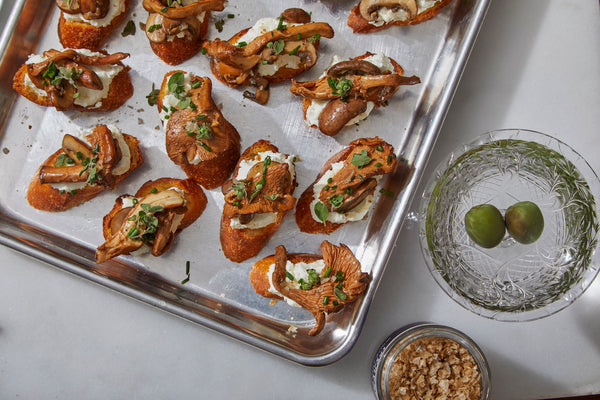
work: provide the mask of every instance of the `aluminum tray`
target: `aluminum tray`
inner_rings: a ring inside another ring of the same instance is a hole
[[[242,90],[229,88],[212,78],[215,102],[222,104],[223,113],[241,133],[243,149],[260,138],[269,139],[284,152],[299,155],[297,197],[313,181],[325,160],[356,138],[379,136],[394,145],[397,153],[409,162],[414,169],[410,177],[390,176],[381,183],[396,197],[379,196],[368,220],[349,224],[329,236],[301,234],[291,214],[257,257],[240,264],[229,262],[220,251],[218,228],[223,202],[220,190],[206,191],[210,203],[201,218],[179,235],[170,251],[160,258],[124,256],[98,266],[94,261],[94,250],[102,241],[101,220],[119,194],[134,193],[145,180],[167,176],[184,178],[182,171],[168,160],[164,148],[164,132],[155,108],[148,105],[145,97],[155,83],[158,87],[165,73],[173,69],[154,56],[139,25],[147,16],[139,1],[133,1],[129,17],[139,28],[134,36],[121,37],[118,31],[105,47],[109,52],[124,51],[132,55],[124,62],[130,66],[135,95],[119,110],[109,113],[60,112],[38,106],[16,95],[11,87],[13,74],[29,54],[60,47],[56,33],[58,13],[53,0],[15,0],[1,39],[0,90],[0,188],[0,243],[144,302],[296,362],[307,365],[325,365],[338,360],[350,351],[358,336],[404,218],[486,12],[490,0],[455,0],[433,19],[417,26],[394,28],[366,35],[353,35],[346,25],[346,16],[356,1],[343,0],[318,2],[309,0],[286,1],[285,7],[276,1],[231,1],[225,11],[212,16],[226,21],[221,34],[211,25],[207,37],[228,38],[263,16],[276,16],[285,8],[297,6],[312,11],[313,20],[330,22],[336,33],[335,38],[321,41],[319,63],[298,80],[314,79],[326,68],[334,54],[352,57],[368,51],[385,53],[401,63],[407,75],[419,75],[423,84],[401,88],[386,107],[375,111],[370,118],[332,138],[304,126],[299,98],[289,93],[289,83],[273,86],[267,107],[242,99]],[[98,123],[112,123],[140,139],[146,163],[113,192],[106,192],[89,202],[62,213],[45,213],[31,208],[24,199],[28,182],[41,161],[58,148],[63,135],[75,129],[88,129]],[[272,306],[269,300],[255,294],[247,278],[252,262],[273,252],[276,245],[283,243],[290,252],[316,252],[324,239],[349,245],[373,279],[363,299],[330,317],[323,332],[314,338],[305,334],[315,322],[308,311],[279,302]],[[207,58],[199,54],[176,68],[211,77]],[[190,281],[182,285],[187,260],[191,261]]]

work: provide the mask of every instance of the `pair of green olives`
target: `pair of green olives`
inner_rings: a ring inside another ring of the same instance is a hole
[[[464,222],[467,234],[475,243],[484,248],[492,248],[500,244],[505,235],[506,230],[517,242],[524,244],[531,244],[538,240],[542,233],[544,228],[544,221],[542,213],[539,207],[534,203],[530,201],[523,201],[510,206],[506,211],[504,219],[499,210],[494,206],[490,204],[483,204],[475,206],[466,213]]]

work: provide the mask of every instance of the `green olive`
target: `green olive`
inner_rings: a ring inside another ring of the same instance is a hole
[[[535,203],[528,201],[523,201],[515,204],[508,208],[505,215],[506,226],[509,233],[517,242],[524,244],[531,244],[538,240],[542,233],[544,228],[544,219],[541,210]]]
[[[490,204],[482,204],[472,207],[466,214],[464,219],[466,231],[470,238],[478,245],[484,248],[492,248],[499,245],[505,235],[505,224],[501,212],[494,206]]]

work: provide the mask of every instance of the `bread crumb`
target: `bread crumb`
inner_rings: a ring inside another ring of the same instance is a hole
[[[479,399],[481,395],[481,375],[475,360],[468,350],[454,340],[441,337],[427,337],[415,341],[402,350],[396,358],[390,370],[389,385],[392,400],[433,399],[464,400],[472,400]]]

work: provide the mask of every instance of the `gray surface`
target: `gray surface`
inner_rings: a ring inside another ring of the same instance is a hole
[[[346,357],[331,366],[314,368],[300,366],[253,348],[17,254],[11,250],[0,247],[0,393],[0,398],[254,398],[300,397],[362,399],[372,397],[369,381],[370,361],[379,345],[390,332],[405,324],[426,319],[463,330],[479,344],[490,361],[493,399],[531,399],[562,395],[600,392],[600,319],[600,280],[596,280],[590,289],[570,307],[546,319],[524,323],[506,323],[487,320],[463,310],[438,288],[427,270],[419,250],[416,222],[406,221],[355,348]],[[561,138],[582,154],[598,172],[600,166],[598,133],[600,96],[600,25],[597,2],[576,0],[496,1],[491,6],[425,174],[457,144],[491,129],[515,127],[541,131]],[[416,200],[411,209],[417,210]]]

